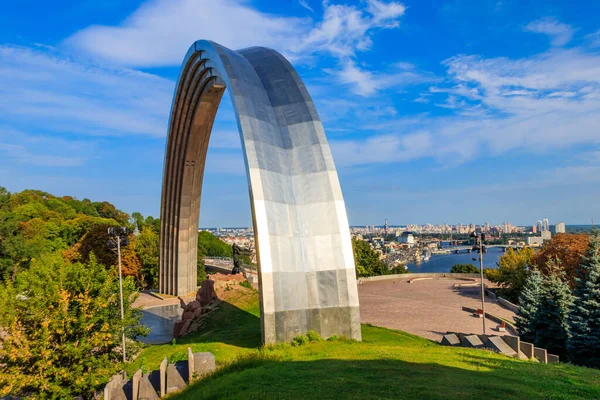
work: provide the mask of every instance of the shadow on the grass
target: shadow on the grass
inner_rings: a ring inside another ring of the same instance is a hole
[[[248,357],[226,367],[214,375],[192,386],[188,390],[172,398],[177,399],[220,398],[236,398],[285,399],[289,398],[316,399],[368,399],[379,398],[428,399],[549,399],[594,398],[600,396],[600,390],[588,376],[585,384],[573,385],[573,380],[577,378],[577,373],[550,373],[552,366],[523,364],[522,369],[516,368],[513,360],[491,359],[464,354],[464,361],[474,366],[476,370],[466,369],[431,363],[417,363],[390,359],[354,360],[323,359],[312,361],[280,361],[273,358]]]
[[[204,317],[201,327],[198,331],[178,339],[178,343],[191,343],[214,342],[227,344],[245,348],[258,348],[261,344],[261,330],[259,317],[226,301],[221,301],[214,312]]]

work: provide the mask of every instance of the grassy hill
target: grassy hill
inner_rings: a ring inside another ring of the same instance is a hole
[[[359,399],[382,398],[431,399],[600,399],[600,371],[563,364],[547,365],[511,359],[489,351],[442,347],[434,342],[402,332],[367,325],[363,325],[363,343],[342,340],[314,342],[295,347],[287,344],[261,349],[258,301],[256,292],[242,287],[220,293],[225,300],[217,311],[208,317],[203,331],[182,339],[175,344],[148,347],[129,368],[130,373],[141,365],[155,370],[165,355],[172,361],[187,359],[187,346],[196,351],[212,351],[221,367],[217,373],[170,397],[176,399],[226,398],[231,399]]]

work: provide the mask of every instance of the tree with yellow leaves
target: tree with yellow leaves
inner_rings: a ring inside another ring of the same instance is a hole
[[[512,301],[517,300],[526,282],[534,253],[532,248],[525,247],[517,250],[509,249],[505,254],[501,256],[497,264],[497,269],[490,269],[486,271],[486,277],[491,281],[500,285],[503,290],[502,294]]]
[[[125,327],[126,337],[133,338],[145,334],[147,330],[139,322],[142,313],[130,305],[134,299],[135,286],[132,277],[124,280],[125,319],[121,323],[118,290],[118,281],[114,273],[97,262],[93,256],[86,264],[67,262],[57,253],[33,260],[29,269],[20,273],[14,283],[9,280],[0,287],[0,397],[8,395],[31,398],[72,398],[79,395],[90,399],[94,391],[101,387],[118,368],[121,357],[120,351],[121,329]]]

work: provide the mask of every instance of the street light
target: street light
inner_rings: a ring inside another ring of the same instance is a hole
[[[128,231],[127,227],[121,227],[117,228],[113,227],[108,227],[108,234],[109,238],[108,243],[108,247],[113,251],[116,249],[118,260],[119,283],[121,316],[122,324],[124,323],[124,314],[123,291],[121,256],[121,246],[127,247],[129,243],[128,238]],[[122,326],[122,344],[123,362],[126,363],[126,350],[124,326]]]
[[[485,293],[483,271],[483,253],[486,252],[486,248],[483,243],[485,240],[485,234],[477,234],[474,232],[470,234],[472,238],[476,238],[476,244],[473,248],[473,250],[478,250],[479,252],[480,269],[481,285],[481,298],[483,318],[482,317],[483,325],[483,334],[486,334],[486,325],[485,318],[486,320],[485,307]]]

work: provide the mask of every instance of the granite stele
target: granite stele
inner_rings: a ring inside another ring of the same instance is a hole
[[[234,51],[209,41],[197,41],[192,45],[184,59],[172,106],[165,160],[161,212],[160,292],[174,295],[184,295],[196,291],[197,269],[197,240],[201,190],[208,144],[216,112],[225,89],[229,89],[239,129],[247,174],[257,253],[263,342],[267,344],[289,341],[295,336],[313,330],[325,337],[336,335],[361,340],[360,319],[354,262],[346,210],[336,170],[323,127],[307,89],[292,66],[282,55],[271,49],[256,47]]]

